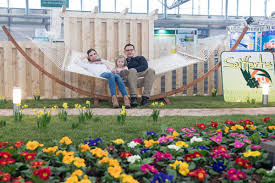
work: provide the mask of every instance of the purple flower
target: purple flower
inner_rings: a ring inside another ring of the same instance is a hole
[[[152,136],[152,137],[158,134],[155,133],[157,132],[151,131],[147,131],[147,136]]]

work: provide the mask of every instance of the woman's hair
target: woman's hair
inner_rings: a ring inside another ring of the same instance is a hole
[[[87,53],[88,57],[88,61],[92,61],[90,60],[89,59],[89,53],[93,51],[96,53],[98,52],[94,49],[92,48],[88,50]]]
[[[115,67],[118,67],[117,62],[119,59],[124,59],[124,66],[127,66],[127,64],[124,56],[122,55],[118,55],[115,59]]]

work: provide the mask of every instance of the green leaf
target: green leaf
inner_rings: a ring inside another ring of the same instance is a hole
[[[141,162],[141,164],[151,164],[153,162],[153,158],[145,158],[147,159],[143,159]]]
[[[196,164],[193,162],[192,161],[189,165],[189,170],[194,170],[196,168]]]

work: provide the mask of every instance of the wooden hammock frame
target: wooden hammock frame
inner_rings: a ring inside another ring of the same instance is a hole
[[[3,31],[4,31],[8,38],[19,52],[23,55],[28,62],[29,62],[41,72],[47,76],[51,79],[63,86],[73,91],[86,96],[94,99],[94,105],[97,105],[99,102],[99,100],[111,100],[111,97],[109,96],[100,95],[89,92],[73,86],[59,79],[50,73],[48,72],[38,64],[29,56],[27,54],[19,45],[12,36],[8,30],[5,26],[2,26]],[[154,95],[150,97],[150,100],[163,99],[164,99],[167,104],[171,104],[171,103],[167,97],[181,92],[198,83],[203,80],[216,70],[221,66],[221,61],[219,61],[215,66],[206,73],[197,79],[190,83],[186,85],[176,89],[160,94]],[[248,29],[248,25],[244,27],[242,32],[240,36],[233,46],[230,50],[230,51],[234,51],[243,38]]]

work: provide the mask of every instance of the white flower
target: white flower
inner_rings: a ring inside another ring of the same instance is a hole
[[[130,163],[135,163],[135,161],[139,160],[142,158],[138,155],[135,155],[127,157],[127,161]]]
[[[203,140],[203,139],[199,137],[198,139],[195,135],[193,138],[192,136],[192,139],[190,141],[191,143],[196,142],[202,142]]]
[[[177,151],[182,147],[180,147],[176,145],[169,145],[167,146],[169,149],[173,149]]]
[[[132,141],[126,145],[128,145],[128,147],[133,148],[138,144],[139,143],[137,143],[133,141]]]
[[[275,172],[275,167],[274,165],[270,171],[267,171],[267,173],[271,173]]]

